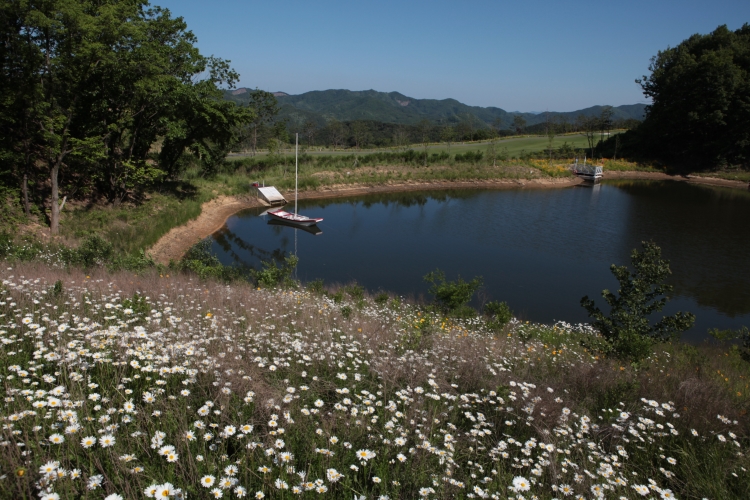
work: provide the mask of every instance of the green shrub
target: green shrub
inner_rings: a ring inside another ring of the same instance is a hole
[[[353,310],[351,306],[346,305],[341,308],[341,312],[342,316],[346,319],[348,319],[351,317]]]
[[[364,295],[365,291],[364,287],[355,283],[344,288],[346,292],[354,301],[360,301],[364,299]]]
[[[58,297],[62,294],[63,290],[63,285],[61,280],[57,280],[51,288],[51,294],[56,297]]]
[[[637,362],[649,356],[654,343],[674,338],[694,324],[695,316],[691,313],[679,312],[672,316],[667,316],[652,325],[649,320],[650,315],[663,309],[668,299],[665,294],[671,292],[673,287],[663,282],[670,273],[669,261],[661,259],[661,248],[652,242],[643,242],[643,252],[633,249],[631,256],[634,272],[630,272],[626,266],[617,266],[613,263],[610,269],[619,282],[619,296],[608,290],[603,290],[602,295],[611,308],[609,316],[605,315],[587,295],[581,299],[581,305],[594,320],[592,324],[601,334],[605,342],[605,349],[619,357]]]
[[[310,292],[319,295],[323,294],[324,290],[324,282],[321,278],[308,283],[306,287]]]
[[[482,160],[483,156],[484,156],[484,152],[480,151],[469,151],[463,154],[455,154],[455,161],[458,163],[471,163],[475,164]]]
[[[494,330],[499,330],[509,323],[513,316],[513,314],[507,303],[505,302],[490,301],[484,306],[483,311],[487,318],[487,326]]]
[[[247,278],[246,275],[239,269],[223,265],[215,255],[211,251],[211,243],[208,238],[191,247],[181,261],[170,266],[182,271],[187,270],[194,272],[202,279],[213,278],[228,282]]]
[[[293,278],[293,274],[298,262],[298,258],[291,254],[285,257],[281,266],[277,265],[276,261],[261,261],[262,269],[259,271],[253,271],[252,274],[259,286],[268,288],[280,286],[280,287],[289,288],[296,286],[296,282]]]
[[[10,255],[11,255],[14,247],[14,240],[12,236],[6,231],[2,231],[0,234],[0,258],[5,258]]]
[[[483,281],[481,277],[476,277],[468,282],[464,281],[460,276],[454,281],[447,281],[444,272],[440,270],[436,270],[424,276],[424,280],[432,285],[429,290],[430,294],[434,295],[434,302],[436,306],[441,312],[457,317],[468,317],[475,316],[476,312],[467,305],[475,293],[482,285]]]
[[[150,255],[146,254],[142,248],[137,253],[125,255],[118,255],[114,257],[108,267],[111,271],[120,270],[125,270],[138,273],[143,271],[149,268],[158,267],[157,263],[153,259]]]
[[[123,309],[132,309],[133,314],[140,315],[144,316],[149,314],[151,308],[144,296],[136,292],[135,292],[131,298],[127,299],[127,298],[122,301],[122,305]]]
[[[84,239],[82,243],[74,253],[72,257],[72,263],[81,265],[85,268],[104,264],[110,261],[113,255],[113,247],[111,243],[99,235],[91,235]]]
[[[382,307],[383,306],[388,302],[389,297],[387,293],[385,292],[380,292],[375,296],[374,300],[376,304]]]
[[[739,345],[735,344],[735,348],[739,350],[739,354],[743,360],[750,362],[750,329],[744,326],[735,331],[730,329],[725,330],[711,329],[708,332],[712,337],[722,342],[722,343],[727,342],[739,341]]]

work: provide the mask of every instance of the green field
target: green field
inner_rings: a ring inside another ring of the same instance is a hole
[[[545,150],[549,143],[547,136],[524,136],[505,139],[499,139],[495,142],[499,152],[506,147],[510,157],[517,157],[525,152],[535,152]],[[486,150],[489,144],[486,140],[475,142],[460,142],[452,143],[449,149],[447,143],[441,143],[428,145],[428,150],[433,153],[451,150],[450,154],[464,153],[477,150]],[[576,148],[588,148],[588,143],[585,135],[581,134],[557,135],[553,141],[553,147],[557,148],[566,143]],[[300,145],[300,151],[312,155],[349,155],[355,153],[356,149],[333,150],[328,148],[319,148],[307,149]],[[381,151],[395,151],[395,148],[378,148],[374,149],[362,149],[363,154]],[[242,153],[238,154],[231,154],[228,158],[229,160],[247,158],[251,154]],[[410,149],[419,150],[424,147],[419,144],[411,144]],[[259,152],[257,156],[265,156],[266,152]],[[293,153],[293,149],[287,150],[287,154]],[[598,134],[595,140],[599,140]]]

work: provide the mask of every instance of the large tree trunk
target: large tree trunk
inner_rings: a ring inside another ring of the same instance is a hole
[[[28,193],[28,164],[27,164],[24,171],[22,185],[22,191],[24,211],[26,216],[29,217],[30,215],[30,209]]]
[[[59,216],[60,212],[58,203],[59,197],[58,177],[59,171],[59,162],[55,162],[50,170],[51,192],[50,217],[50,235],[57,235],[59,232]]]
[[[59,234],[59,226],[60,214],[65,204],[67,197],[65,196],[60,203],[59,200],[59,186],[58,182],[59,172],[63,159],[63,155],[59,155],[56,159],[50,170],[51,192],[50,223],[50,231],[51,235],[55,235]]]

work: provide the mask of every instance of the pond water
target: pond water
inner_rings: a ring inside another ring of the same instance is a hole
[[[688,341],[701,341],[709,328],[737,328],[750,325],[750,192],[708,187],[672,181],[608,181],[596,186],[541,190],[446,191],[405,193],[301,202],[298,210],[309,217],[323,217],[319,236],[289,227],[270,225],[259,209],[241,212],[231,217],[223,228],[213,235],[212,249],[224,264],[258,268],[259,262],[296,252],[299,258],[297,276],[303,283],[321,278],[327,283],[358,283],[373,292],[383,290],[418,299],[426,297],[428,286],[422,276],[435,269],[444,270],[448,278],[482,276],[485,284],[476,301],[497,300],[507,302],[520,319],[549,323],[555,320],[586,322],[587,314],[579,305],[581,297],[588,294],[603,308],[602,289],[617,290],[617,283],[609,269],[610,264],[630,264],[630,252],[645,240],[655,241],[671,264],[674,293],[664,312],[668,314],[680,310],[693,312],[697,318],[694,328],[682,337]]]

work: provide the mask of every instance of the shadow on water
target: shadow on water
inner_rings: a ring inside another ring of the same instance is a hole
[[[450,191],[380,194],[351,198],[303,201],[299,208],[306,214],[326,217],[319,227],[325,234],[316,237],[294,228],[267,224],[267,218],[257,216],[262,210],[249,210],[232,216],[225,227],[214,235],[214,250],[224,264],[257,267],[261,260],[280,259],[296,251],[300,259],[297,273],[302,282],[322,278],[329,283],[355,281],[370,290],[386,290],[407,296],[425,295],[428,287],[421,277],[437,268],[444,270],[449,278],[484,276],[483,300],[506,300],[517,314],[529,320],[582,322],[588,319],[578,301],[586,294],[602,303],[601,289],[618,289],[609,269],[611,264],[630,264],[630,252],[648,239],[662,246],[663,256],[671,261],[674,296],[665,313],[688,309],[697,315],[696,327],[684,337],[690,341],[704,339],[707,328],[735,328],[750,324],[750,234],[747,230],[750,211],[750,192],[698,186],[672,181],[625,181],[556,190]]]

